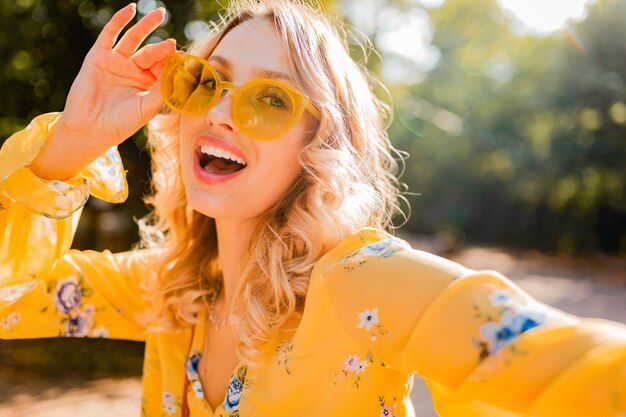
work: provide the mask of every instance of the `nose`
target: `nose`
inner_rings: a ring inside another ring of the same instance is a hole
[[[231,133],[236,129],[232,117],[232,94],[228,91],[216,100],[218,101],[206,112],[206,121],[209,126],[214,126],[219,129],[224,130],[229,133]]]

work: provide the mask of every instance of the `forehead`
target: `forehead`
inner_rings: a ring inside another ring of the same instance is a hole
[[[218,44],[211,55],[219,55],[231,63],[235,71],[245,71],[252,68],[261,68],[289,73],[287,51],[275,28],[274,23],[267,18],[253,18],[238,25],[228,32]]]

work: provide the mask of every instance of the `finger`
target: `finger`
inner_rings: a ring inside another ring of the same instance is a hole
[[[142,90],[148,90],[154,83],[156,77],[147,71],[140,68],[132,62],[129,63],[129,59],[118,54],[113,54],[108,61],[104,63],[96,58],[92,64],[100,71],[117,78],[109,82],[117,86],[126,86],[138,88]]]
[[[149,69],[150,73],[156,78],[158,79],[163,69],[164,65],[163,61],[162,61],[160,62],[159,62]]]
[[[117,38],[125,26],[132,21],[136,11],[136,3],[130,3],[130,4],[116,12],[107,24],[106,24],[96,40],[95,45],[101,48],[109,50],[114,46]]]
[[[130,57],[137,49],[150,33],[156,29],[163,21],[165,17],[165,8],[159,7],[146,15],[136,24],[129,29],[122,37],[114,49],[116,51],[124,56]]]
[[[149,91],[145,93],[141,93],[140,98],[140,106],[141,112],[143,119],[144,124],[148,122],[151,118],[155,116],[163,106],[165,104],[162,96],[161,89],[161,73],[160,71],[153,88]],[[157,64],[158,66],[163,64]]]
[[[158,62],[162,61],[166,56],[176,50],[176,41],[171,38],[158,43],[146,45],[134,54],[133,54],[131,58],[136,65],[143,70],[147,70],[154,66]]]

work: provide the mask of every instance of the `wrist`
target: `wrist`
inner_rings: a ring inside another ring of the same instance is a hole
[[[61,116],[48,132],[48,136],[44,144],[36,157],[28,167],[36,175],[41,178],[51,180],[66,180],[76,175],[92,161],[98,157],[102,152],[91,146],[93,142],[80,133],[70,130],[63,124]]]

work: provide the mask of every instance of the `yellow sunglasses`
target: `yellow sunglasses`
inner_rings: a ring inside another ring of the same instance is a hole
[[[167,57],[163,70],[161,83],[163,99],[168,107],[174,111],[188,115],[199,115],[209,110],[227,90],[231,90],[233,94],[231,111],[234,124],[243,133],[255,139],[264,140],[274,139],[287,132],[301,117],[305,109],[318,119],[321,117],[319,112],[303,94],[287,85],[272,79],[257,79],[249,81],[240,86],[220,79],[215,69],[205,60],[198,57],[180,52],[175,52]]]

